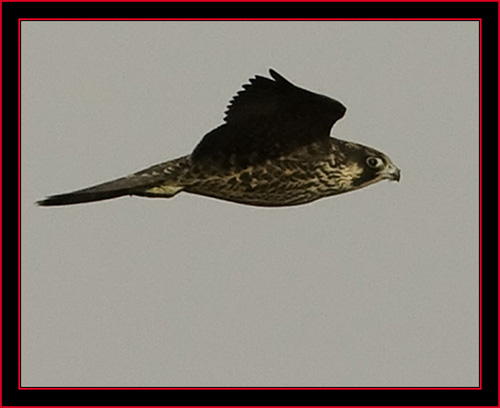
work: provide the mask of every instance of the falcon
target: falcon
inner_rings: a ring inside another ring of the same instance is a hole
[[[182,192],[191,193],[248,205],[274,207],[304,204],[323,198],[356,190],[384,180],[400,181],[400,171],[384,153],[363,145],[330,137],[330,131],[334,124],[345,115],[346,109],[342,103],[333,99],[301,88],[293,84],[274,70],[269,69],[270,78],[257,75],[248,81],[229,103],[223,124],[206,134],[190,154],[148,168],[118,179],[68,193],[50,196],[37,203],[42,206],[54,206],[83,203],[105,200],[128,195],[150,197],[170,198]]]

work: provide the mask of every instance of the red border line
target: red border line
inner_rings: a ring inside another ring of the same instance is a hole
[[[432,3],[436,1],[428,0],[386,0],[384,1],[397,3],[418,2]],[[237,2],[267,3],[270,0],[218,0],[221,2]],[[51,0],[55,2],[78,2],[95,3],[102,2],[102,0]],[[174,0],[183,3],[208,3],[214,0]],[[317,2],[346,2],[358,3],[360,0],[314,0]],[[439,0],[442,2],[459,3],[464,2],[469,2],[472,0]],[[303,0],[273,0],[273,2],[303,2]],[[110,2],[135,2],[138,0],[107,0]],[[25,2],[22,0],[2,0],[0,1],[8,3],[11,2]],[[489,3],[497,3],[497,0],[482,0],[482,2]],[[379,0],[363,0],[364,2],[373,3],[379,2]],[[47,0],[30,0],[30,2],[44,2]],[[151,2],[166,2],[163,0],[148,0]]]
[[[329,19],[325,18],[313,19],[259,19],[227,18],[223,19],[157,18],[152,19],[140,18],[115,19],[111,18],[104,19],[90,18],[85,19],[79,18],[56,18],[52,19],[28,18],[18,19],[18,164],[18,227],[20,232],[20,174],[21,112],[21,21],[28,21],[475,21],[479,22],[479,225],[479,303],[479,387],[473,387],[167,387],[36,387],[21,387],[21,280],[20,257],[21,250],[20,233],[18,240],[18,348],[18,390],[25,390],[482,390],[482,384],[482,254],[482,172],[481,168],[482,160],[482,46],[482,19],[478,18],[445,19],[429,18],[415,19],[403,18],[399,19],[353,18],[347,18]],[[500,243],[498,261],[500,266]],[[500,177],[500,163],[497,171]],[[94,0],[82,0],[88,2],[94,2]],[[499,110],[499,125],[500,123],[500,108]],[[57,1],[67,1],[65,0],[53,0]],[[500,156],[500,146],[498,152]]]
[[[20,160],[18,160],[18,181],[19,185],[18,192],[18,232],[20,232]],[[0,354],[0,367],[3,367],[3,333],[2,328],[3,324],[0,324],[0,348],[2,351]],[[2,213],[2,198],[3,185],[2,181],[3,179],[2,166],[0,166],[0,184],[2,184],[2,188],[0,188],[0,213]],[[0,98],[0,129],[3,129],[3,98]],[[0,264],[3,265],[3,235],[4,234],[0,234]],[[2,73],[3,61],[2,56],[3,52],[0,52],[0,76],[3,80],[3,71]],[[20,275],[20,238],[18,242],[18,259],[19,277]],[[3,95],[3,81],[0,80],[0,95]],[[0,372],[0,384],[3,384],[3,368]],[[0,230],[3,230],[3,217],[0,217]],[[0,293],[3,293],[3,288],[2,283],[3,279],[0,279]],[[0,44],[3,44],[2,30],[0,30]],[[2,302],[0,302],[0,316],[3,316]],[[3,21],[2,8],[0,6],[0,21]],[[2,148],[3,143],[0,143],[0,154],[3,153]],[[18,134],[18,143],[20,143],[20,134]],[[20,159],[20,151],[19,149],[18,159]],[[3,274],[3,267],[1,272]],[[20,80],[20,74],[19,76],[19,82]],[[2,139],[3,137],[3,131],[2,133]],[[20,233],[17,234],[20,237]]]
[[[479,96],[479,170],[479,382],[480,390],[482,387],[482,367],[483,369],[482,360],[482,307],[482,20],[479,20]]]
[[[21,176],[21,23],[19,20],[18,27],[18,187],[18,243],[18,365],[19,387],[21,384],[21,232]]]
[[[105,21],[103,22],[112,21],[385,21],[389,22],[394,21],[441,21],[445,22],[452,21],[482,21],[478,18],[427,18],[423,19],[415,18],[340,18],[333,19],[329,18],[246,18],[213,18],[209,19],[203,18],[108,18],[104,19],[94,18],[23,18],[19,21]]]

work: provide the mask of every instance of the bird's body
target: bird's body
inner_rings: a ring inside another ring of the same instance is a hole
[[[72,204],[102,200],[127,195],[170,198],[181,191],[256,206],[285,206],[303,204],[325,197],[357,189],[385,179],[399,180],[400,171],[383,153],[362,145],[331,138],[329,132],[334,123],[344,115],[345,107],[339,102],[297,87],[271,69],[272,79],[257,76],[231,101],[224,124],[208,133],[191,154],[159,164],[122,178],[78,191],[49,197],[38,204],[46,206]]]

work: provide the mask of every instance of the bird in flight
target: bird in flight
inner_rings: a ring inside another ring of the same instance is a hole
[[[257,75],[248,81],[230,102],[222,125],[207,133],[190,154],[148,168],[118,179],[76,191],[50,196],[37,203],[42,206],[57,206],[105,200],[128,195],[169,198],[183,192],[201,195],[248,205],[274,207],[304,204],[322,198],[356,190],[383,180],[400,180],[400,171],[384,153],[363,145],[330,137],[331,128],[346,113],[346,108],[337,100],[297,87],[274,70],[269,69],[270,78]]]

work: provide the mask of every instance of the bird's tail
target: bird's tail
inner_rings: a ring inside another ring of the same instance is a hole
[[[120,179],[87,188],[67,193],[50,196],[37,202],[38,205],[43,206],[54,206],[74,204],[85,203],[116,198],[124,195],[133,194],[131,191],[129,186],[120,188],[120,184],[121,184],[127,181],[123,179]]]
[[[182,190],[184,186],[178,186],[173,176],[176,171],[185,166],[186,157],[182,157],[168,162],[151,167],[128,176],[76,191],[51,196],[36,202],[41,206],[56,206],[76,204],[105,200],[127,195],[135,195],[153,197],[171,197]]]

